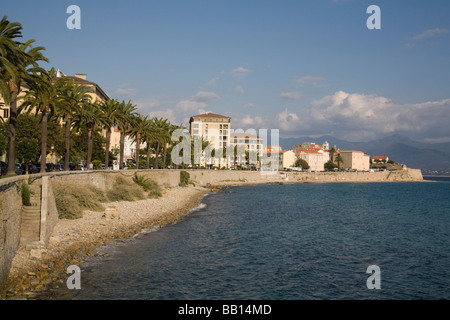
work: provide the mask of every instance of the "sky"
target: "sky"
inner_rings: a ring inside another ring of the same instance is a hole
[[[95,82],[113,99],[133,101],[141,114],[166,118],[175,123],[187,125],[190,116],[208,112],[230,116],[234,129],[279,129],[281,138],[328,135],[352,141],[366,141],[399,133],[426,143],[450,142],[450,2],[446,0],[417,1],[413,0],[276,0],[167,0],[163,1],[49,0],[35,1],[25,0],[1,3],[0,15],[23,25],[23,40],[36,39],[36,45],[45,46],[50,63],[42,66],[58,68],[67,75],[84,72],[89,80]],[[68,29],[66,23],[71,14],[66,11],[70,5],[77,5],[81,11],[81,29]],[[381,29],[369,29],[366,24],[374,12],[366,12],[370,4],[380,7]]]

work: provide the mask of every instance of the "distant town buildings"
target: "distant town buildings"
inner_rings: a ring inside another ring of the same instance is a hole
[[[339,153],[342,159],[342,163],[339,168],[350,170],[364,171],[368,171],[370,168],[370,156],[365,154],[361,151],[340,151]]]

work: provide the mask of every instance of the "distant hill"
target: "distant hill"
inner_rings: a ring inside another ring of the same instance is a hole
[[[396,134],[388,137],[367,142],[351,142],[335,138],[331,136],[290,138],[280,138],[280,144],[284,150],[289,150],[294,146],[304,142],[312,142],[322,144],[327,140],[331,147],[335,145],[339,148],[345,150],[358,150],[363,151],[367,154],[373,156],[387,156],[396,162],[405,164],[409,167],[430,170],[446,170],[450,169],[450,143],[443,143],[435,144],[418,142],[404,136]]]

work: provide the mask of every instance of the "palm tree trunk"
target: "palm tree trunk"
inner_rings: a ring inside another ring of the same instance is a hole
[[[8,152],[8,167],[7,174],[15,174],[15,163],[16,159],[15,152],[15,140],[16,132],[17,110],[17,99],[18,93],[14,88],[11,92],[10,110],[9,129],[9,139],[8,143],[9,147]],[[9,85],[13,88],[16,86],[11,81]]]
[[[111,133],[110,129],[106,129],[106,141],[105,158],[105,169],[107,170],[109,167],[109,153],[111,137]]]
[[[87,160],[87,168],[89,171],[91,163],[92,159],[93,140],[93,130],[89,128],[88,131],[88,143]]]
[[[135,153],[136,153],[135,155],[136,169],[139,169],[139,161],[140,155],[139,157],[140,147],[140,134],[137,134],[136,139],[136,149]]]
[[[65,125],[65,154],[64,169],[65,171],[69,171],[70,170],[69,166],[70,160],[70,153],[71,133],[70,131],[71,127],[71,118],[68,118]]]
[[[47,142],[48,126],[47,128],[48,122],[48,117],[47,108],[43,108],[45,109],[42,112],[42,124],[41,149],[41,166],[40,173],[45,173],[46,171],[46,166],[47,146]]]
[[[154,169],[159,169],[158,159],[159,157],[159,152],[160,144],[161,143],[157,142],[157,147],[155,152],[155,156]]]
[[[119,167],[121,170],[124,169],[124,151],[125,137],[125,133],[122,131],[121,130],[120,137],[120,162]]]
[[[166,164],[167,148],[167,144],[168,143],[164,142],[164,154],[163,161],[164,165],[163,169],[165,169],[167,165]]]
[[[151,143],[147,142],[147,149],[146,164],[147,169],[150,169],[150,144]]]

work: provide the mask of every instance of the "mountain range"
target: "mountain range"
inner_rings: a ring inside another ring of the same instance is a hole
[[[294,146],[306,142],[313,142],[322,145],[326,140],[329,144],[331,149],[334,145],[341,150],[359,150],[371,156],[387,156],[395,162],[405,164],[410,168],[416,168],[429,171],[434,170],[450,170],[450,142],[444,143],[424,143],[416,141],[402,135],[397,134],[380,139],[364,142],[352,142],[335,138],[331,136],[290,138],[280,138],[280,144],[283,150],[290,150]]]

